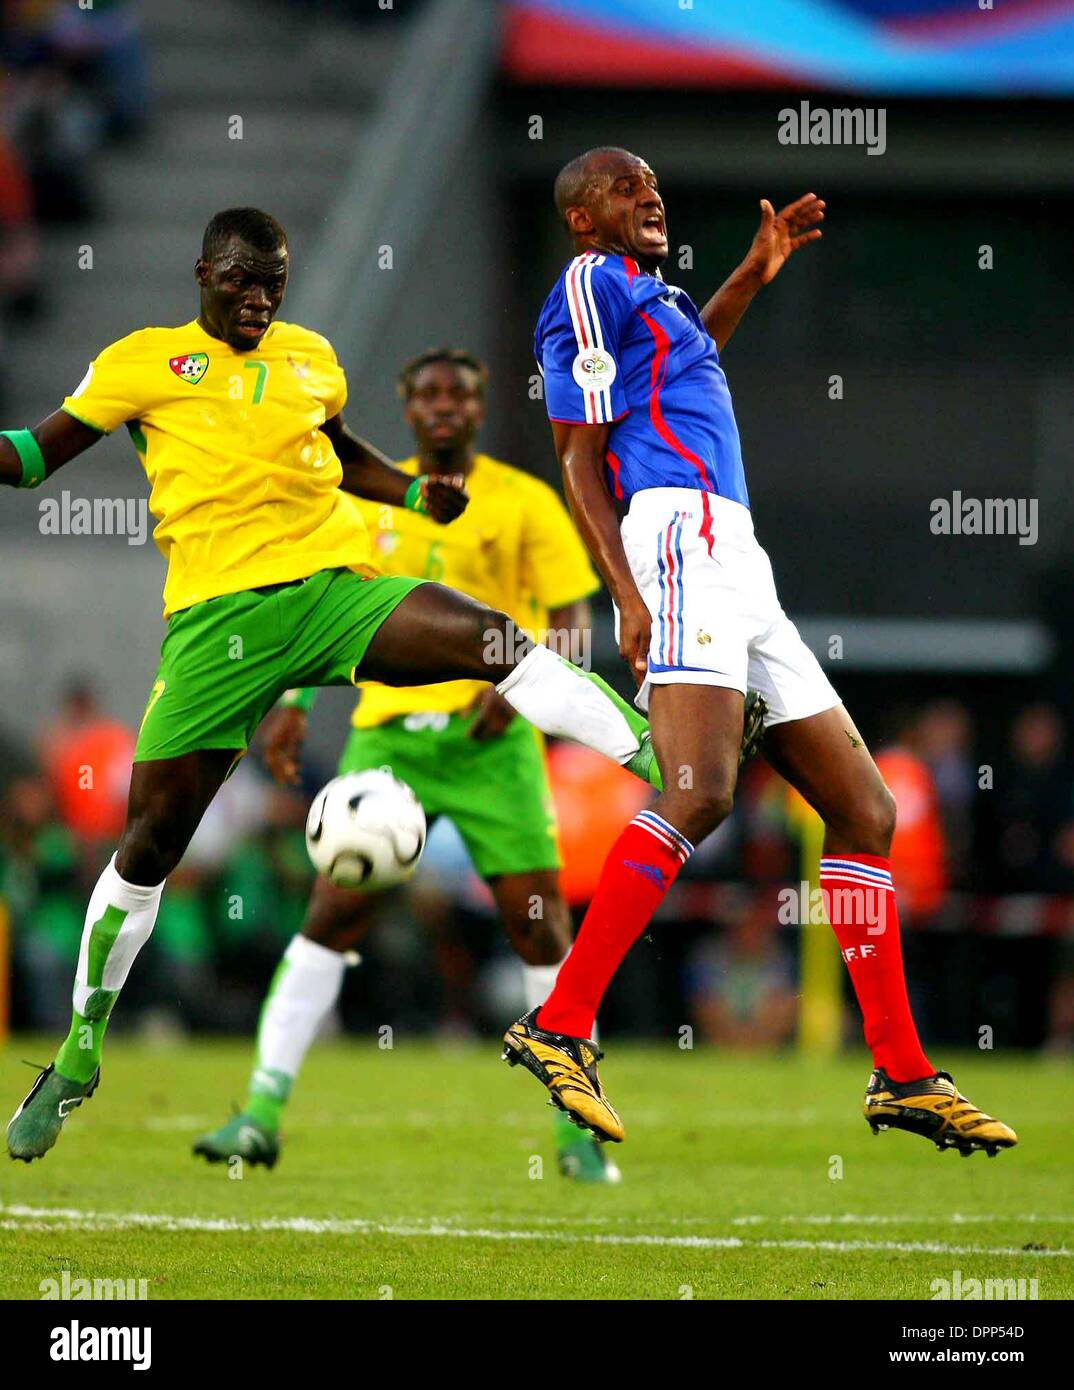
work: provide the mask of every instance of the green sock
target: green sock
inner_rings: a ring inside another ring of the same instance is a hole
[[[282,1113],[293,1084],[293,1078],[282,1071],[257,1066],[252,1074],[248,1094],[242,1111],[263,1128],[275,1133],[279,1128]]]
[[[105,964],[128,915],[128,911],[109,904],[104,909],[99,919],[92,924],[87,947],[87,975],[85,986],[90,992],[84,1003],[84,1012],[73,1009],[71,1027],[55,1058],[55,1069],[62,1077],[85,1084],[91,1080],[100,1063],[104,1035],[110,1014],[118,995],[119,990],[106,990],[102,985]],[[82,988],[76,980],[76,998],[82,998]]]
[[[658,790],[663,790],[662,779],[649,736],[649,725],[644,715],[633,706],[622,699],[596,672],[582,672],[585,678],[595,685],[623,716],[640,745],[638,750],[623,766]]]
[[[624,765],[628,770],[657,790],[663,791],[662,775],[654,751],[651,738],[646,736],[639,749]]]
[[[84,1084],[90,1081],[100,1064],[103,1039],[108,1020],[108,1011],[97,1017],[90,1018],[73,1010],[70,1031],[58,1051],[54,1062],[57,1073],[70,1080]],[[113,992],[109,1008],[116,997]]]

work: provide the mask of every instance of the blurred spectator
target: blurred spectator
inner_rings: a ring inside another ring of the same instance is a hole
[[[4,124],[28,174],[36,217],[45,222],[66,222],[90,217],[94,208],[87,158],[101,143],[104,125],[85,96],[77,88],[48,32],[59,6],[26,0],[3,0],[2,56],[7,78],[4,89]]]
[[[214,931],[219,949],[236,957],[262,956],[274,965],[284,945],[302,926],[314,874],[305,850],[304,829],[307,804],[290,790],[269,785],[258,816],[247,820],[240,836],[228,837],[229,852],[207,885]],[[194,867],[187,857],[182,863],[189,868]]]
[[[150,1006],[147,1022],[160,1033],[177,1034],[197,1027],[225,1030],[229,1006],[219,987],[209,913],[203,890],[203,878],[197,871],[182,864],[168,876],[167,890],[162,898],[138,988]]]
[[[37,760],[21,741],[17,741],[11,731],[0,726],[0,796],[4,793],[9,784],[15,777],[25,775],[37,770]]]
[[[800,835],[799,812],[796,795],[762,758],[755,758],[744,767],[740,775],[733,818],[738,818],[742,826],[741,861],[739,872],[752,882],[773,882],[795,877],[799,874],[801,853],[799,846]]]
[[[1011,727],[1007,761],[997,772],[992,808],[995,824],[996,886],[1002,891],[1040,892],[1070,890],[1074,885],[1074,846],[1072,842],[1072,769],[1065,750],[1066,736],[1063,720],[1054,706],[1042,702],[1027,706],[1017,714]]]
[[[96,694],[85,678],[71,678],[63,696],[61,710],[56,722],[46,729],[41,751],[61,819],[92,850],[102,843],[113,844],[123,830],[136,736],[124,725],[106,715],[98,706]]]
[[[11,242],[11,226],[3,226],[9,242],[0,259],[0,284],[14,279],[22,297],[35,286],[36,245],[32,235],[31,215],[44,222],[63,223],[90,218],[97,209],[90,157],[107,141],[136,135],[145,125],[150,105],[146,65],[136,7],[125,0],[95,0],[91,7],[51,0],[0,0],[0,56],[4,71],[0,102],[3,148],[0,152],[0,207],[19,211],[20,236]]]
[[[902,742],[881,750],[875,761],[897,804],[897,821],[890,854],[892,874],[897,890],[900,917],[903,922],[931,917],[941,905],[947,891],[946,846],[936,787],[927,763],[912,748],[912,737],[906,737]]]
[[[1074,941],[1068,940],[1056,943],[1055,962],[1055,975],[1050,990],[1048,1004],[1048,1032],[1045,1046],[1049,1052],[1064,1055],[1074,1054]]]
[[[75,838],[57,819],[50,789],[44,778],[31,776],[12,781],[3,799],[0,823],[0,893],[13,925],[14,961],[22,982],[20,1005],[24,1023],[41,1028],[64,1028],[69,1021],[70,979],[78,954],[83,915],[79,877],[79,855]]]
[[[778,942],[776,920],[769,894],[743,894],[724,932],[718,937],[706,937],[694,948],[687,960],[686,987],[691,1013],[705,1041],[720,1045],[743,1048],[773,1048],[788,1042],[794,1034],[796,1011],[794,972],[789,955]]]
[[[578,744],[563,742],[550,746],[548,758],[551,784],[559,826],[559,835],[563,864],[561,883],[564,895],[571,908],[585,906],[592,897],[608,853],[625,826],[651,799],[651,790],[631,774],[598,754]]]
[[[135,5],[126,0],[93,0],[92,9],[84,9],[75,4],[52,4],[47,31],[47,38],[60,63],[92,96],[103,113],[106,134],[111,139],[121,139],[137,134],[145,125],[150,105],[148,79],[139,19]]]
[[[244,756],[218,791],[193,835],[183,860],[184,867],[207,873],[215,872],[231,859],[238,846],[266,823],[275,792],[274,785],[260,767]],[[280,789],[282,797],[294,796]]]
[[[946,858],[951,886],[973,887],[974,809],[978,792],[978,769],[972,752],[973,726],[966,706],[953,698],[928,703],[907,729],[906,742],[925,763],[931,775],[946,846]]]

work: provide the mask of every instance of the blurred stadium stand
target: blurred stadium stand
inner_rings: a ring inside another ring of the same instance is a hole
[[[55,406],[100,346],[145,322],[182,322],[196,312],[191,272],[206,218],[223,205],[256,202],[279,216],[292,238],[293,278],[284,313],[332,336],[350,378],[350,422],[391,452],[409,448],[393,385],[398,363],[434,341],[465,343],[491,366],[487,450],[553,479],[556,470],[530,348],[537,309],[569,250],[551,209],[551,178],[568,157],[596,143],[623,144],[646,156],[660,174],[674,246],[667,276],[703,300],[746,251],[761,195],[780,203],[812,188],[830,201],[826,236],[756,302],[726,354],[757,522],[787,602],[875,746],[896,740],[936,701],[954,701],[964,721],[920,754],[941,802],[948,880],[941,904],[907,933],[911,970],[961,982],[921,1001],[933,1037],[973,1046],[975,1019],[1000,1017],[1023,1045],[1074,1042],[1074,769],[1072,762],[1074,455],[1074,281],[1069,272],[1074,3],[1006,3],[990,12],[944,0],[650,4],[643,0],[396,0],[395,6],[157,0],[114,7],[116,51],[141,99],[116,112],[103,62],[73,62],[70,37],[41,40],[54,6],[5,5],[0,168],[5,420],[29,424]],[[32,495],[5,496],[0,516],[0,783],[25,773],[70,671],[91,677],[105,711],[136,725],[159,649],[160,556],[116,537],[42,539]],[[727,884],[795,882],[798,861],[783,813],[754,788],[669,901],[662,930],[633,953],[609,1003],[610,1022],[663,1030],[691,1014],[725,1029],[706,934],[730,922],[735,979],[770,981],[777,1000],[797,931],[763,943]],[[185,906],[154,948],[216,971],[241,995],[293,927],[305,884],[296,805],[271,796],[251,767],[244,805],[260,807],[232,862],[255,864],[262,915],[246,934],[221,917],[217,898],[237,868],[198,859],[173,894]],[[398,909],[347,986],[352,1023],[394,999],[405,1017],[428,1025],[478,999],[500,954],[479,893],[462,909],[433,905],[434,884],[419,913],[450,936],[464,921],[474,958],[446,994],[436,983],[437,948]],[[26,919],[43,887],[81,901],[80,852],[52,834],[56,814],[24,784],[4,826],[6,863],[23,889],[0,888]],[[779,144],[779,112],[804,100],[823,106],[883,106],[887,151]],[[958,489],[966,496],[1036,498],[1040,538],[934,536],[929,503]],[[114,438],[61,480],[76,496],[146,496],[128,441]],[[313,722],[313,752],[325,776],[343,736],[350,696],[326,695]],[[594,643],[598,665],[623,687],[604,609]],[[199,1022],[248,1021],[222,994]],[[58,114],[43,134],[30,118],[44,91]],[[1030,710],[1042,699],[1052,707],[1057,733]],[[983,765],[996,769],[993,791],[976,790]],[[93,271],[78,269],[79,248],[92,247]],[[49,194],[33,216],[26,187]],[[979,269],[980,247],[992,247],[995,268]]]
[[[706,4],[683,0],[674,5],[657,5],[648,0],[511,0],[504,62],[509,74],[523,81],[548,80],[607,85],[741,87],[802,86],[900,94],[955,96],[975,93],[1061,95],[1074,92],[1074,25],[1068,0],[1009,0],[1000,7],[987,2],[970,6],[958,0],[834,0],[829,5],[775,0],[761,7],[746,7],[727,0]]]

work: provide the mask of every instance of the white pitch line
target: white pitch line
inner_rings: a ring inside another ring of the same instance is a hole
[[[1051,1216],[1036,1214],[989,1214],[931,1213],[926,1215],[884,1214],[868,1214],[743,1215],[732,1218],[730,1223],[735,1226],[769,1225],[773,1224],[829,1226],[833,1225],[956,1224],[998,1223],[1065,1224],[1074,1222],[1074,1215]]]
[[[444,1238],[462,1240],[557,1242],[603,1246],[654,1247],[724,1250],[813,1250],[839,1253],[884,1252],[1059,1258],[1074,1257],[1074,1249],[1029,1250],[1018,1247],[983,1247],[927,1242],[742,1239],[735,1237],[634,1234],[562,1233],[547,1231],[454,1227],[428,1222],[393,1223],[362,1219],[270,1218],[242,1221],[231,1218],[182,1217],[152,1213],[101,1213],[0,1204],[0,1230],[20,1231],[101,1233],[116,1230],[143,1229],[170,1232],[249,1233],[289,1232],[312,1235],[342,1235],[371,1234],[410,1238]]]

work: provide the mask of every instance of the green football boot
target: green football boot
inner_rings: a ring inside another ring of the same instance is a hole
[[[663,790],[662,778],[653,747],[651,732],[647,728],[641,733],[639,748],[624,765],[626,769],[659,791]]]
[[[93,1095],[100,1081],[100,1067],[88,1082],[82,1083],[71,1080],[56,1073],[54,1063],[41,1070],[31,1089],[10,1120],[5,1134],[10,1158],[27,1162],[42,1157],[55,1143],[69,1113]]]
[[[755,691],[749,690],[745,696],[743,734],[739,756],[739,766],[743,764],[759,750],[764,738],[764,720],[768,708],[764,699]],[[646,727],[639,731],[640,747],[625,765],[627,769],[659,791],[663,790],[662,776],[657,763],[650,730]]]
[[[211,1163],[226,1162],[237,1156],[252,1165],[262,1164],[271,1170],[279,1158],[280,1148],[277,1132],[262,1125],[248,1114],[240,1113],[217,1129],[198,1138],[193,1145],[193,1154],[202,1156]]]
[[[582,1132],[563,1114],[557,1113],[555,1117],[558,1168],[563,1177],[577,1182],[615,1184],[621,1182],[621,1172],[605,1146],[590,1135]]]

